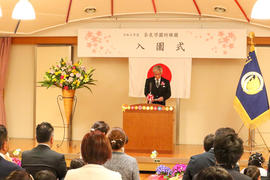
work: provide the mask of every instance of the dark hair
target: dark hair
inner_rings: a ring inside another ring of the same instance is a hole
[[[204,150],[207,152],[213,147],[215,136],[212,134],[207,135],[204,139]]]
[[[55,175],[55,174],[50,171],[46,170],[42,170],[38,172],[35,174],[35,180],[57,180],[56,176]]]
[[[77,159],[72,159],[72,160],[70,164],[70,169],[76,169],[81,167],[85,165],[85,162],[80,158],[75,158]]]
[[[94,130],[98,130],[106,134],[108,133],[106,132],[108,132],[110,128],[108,124],[106,122],[102,121],[99,121],[95,122],[93,126],[91,127],[91,131],[93,129]]]
[[[7,141],[7,130],[5,126],[4,125],[0,125],[0,149],[4,148],[3,147],[4,142]]]
[[[38,143],[44,143],[49,141],[51,137],[54,130],[53,126],[50,123],[46,122],[41,122],[43,123],[39,124],[38,125],[36,128],[36,138]]]
[[[258,180],[258,179],[260,176],[260,169],[259,171],[258,167],[254,166],[248,166],[248,167],[244,169],[244,174],[252,178],[252,180]]]
[[[82,157],[84,161],[85,162],[89,164],[104,164],[107,160],[111,158],[112,154],[111,146],[109,141],[105,134],[97,130],[95,131],[90,131],[92,132],[86,134],[83,139],[82,141],[81,148]]]
[[[126,135],[123,129],[118,127],[115,127],[109,132],[108,137],[113,150],[118,150],[123,147],[126,143]]]
[[[233,180],[232,176],[223,168],[221,167],[220,167],[213,166],[206,168],[201,171],[195,176],[197,178],[194,180]]]
[[[228,134],[226,135],[220,135],[215,137],[214,146],[214,152],[217,162],[221,165],[228,169],[234,168],[237,162],[241,157],[243,153],[244,148],[243,147],[243,143],[242,139],[235,134]]]
[[[11,172],[7,178],[6,176],[6,180],[32,180],[32,179],[31,175],[24,170],[16,170],[12,172]]]
[[[249,158],[248,165],[253,165],[259,167],[263,168],[262,167],[262,165],[265,161],[265,160],[261,153],[255,152],[257,153],[252,154]]]
[[[215,135],[216,136],[230,134],[236,134],[235,130],[229,127],[224,127],[226,128],[220,128],[216,130]]]

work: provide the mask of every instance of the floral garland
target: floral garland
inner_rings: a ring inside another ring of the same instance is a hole
[[[122,111],[125,112],[127,110],[147,110],[162,111],[172,111],[174,110],[173,106],[159,106],[143,105],[131,105],[123,104],[122,107]]]

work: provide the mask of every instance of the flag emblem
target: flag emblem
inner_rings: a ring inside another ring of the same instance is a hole
[[[254,95],[258,93],[263,90],[264,84],[263,78],[259,73],[255,72],[248,72],[243,76],[241,80],[241,84],[242,88],[245,93],[250,95]]]

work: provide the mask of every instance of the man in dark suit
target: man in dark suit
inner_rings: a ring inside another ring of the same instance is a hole
[[[201,154],[196,155],[191,157],[186,169],[185,174],[184,172],[183,180],[192,180],[194,176],[198,173],[203,169],[210,166],[215,166],[216,162],[214,152],[213,146],[214,140],[214,135],[212,134],[208,134],[204,139],[204,148],[205,152]]]
[[[243,153],[244,149],[243,146],[243,142],[241,138],[236,134],[224,134],[219,136],[215,137],[214,146],[214,152],[217,163],[217,164],[225,169],[230,173],[234,180],[251,180],[251,178],[243,174],[236,170],[235,169],[236,165],[238,161],[241,157]]]
[[[150,103],[165,105],[165,101],[169,98],[170,98],[171,94],[170,84],[169,80],[166,79],[162,77],[163,70],[161,66],[159,65],[158,65],[153,68],[154,77],[150,78],[147,79],[145,85],[144,93],[146,97],[149,97],[149,95],[153,95],[153,100],[150,101],[152,102],[149,102],[149,98],[148,100],[148,103]]]
[[[39,124],[36,129],[36,137],[38,144],[39,142],[38,146],[29,151],[24,151],[22,154],[22,167],[24,168],[35,177],[35,173],[39,170],[51,170],[58,177],[56,178],[62,179],[64,178],[67,171],[65,159],[64,155],[51,150],[51,148],[53,144],[53,135],[54,129],[50,123],[44,122],[40,124]]]
[[[5,157],[6,153],[7,153],[9,148],[8,143],[8,137],[6,127],[2,125],[0,125],[0,180],[4,180],[11,172],[15,170],[19,170],[22,169],[21,167],[14,163],[6,160]]]

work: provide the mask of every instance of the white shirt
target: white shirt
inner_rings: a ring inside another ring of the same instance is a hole
[[[80,168],[76,169],[69,170],[66,175],[65,180],[122,180],[120,173],[113,171],[112,171],[108,169],[103,166],[95,164],[88,164]]]
[[[157,79],[155,77],[155,82],[157,87],[157,81],[160,87],[160,84],[161,78]]]

